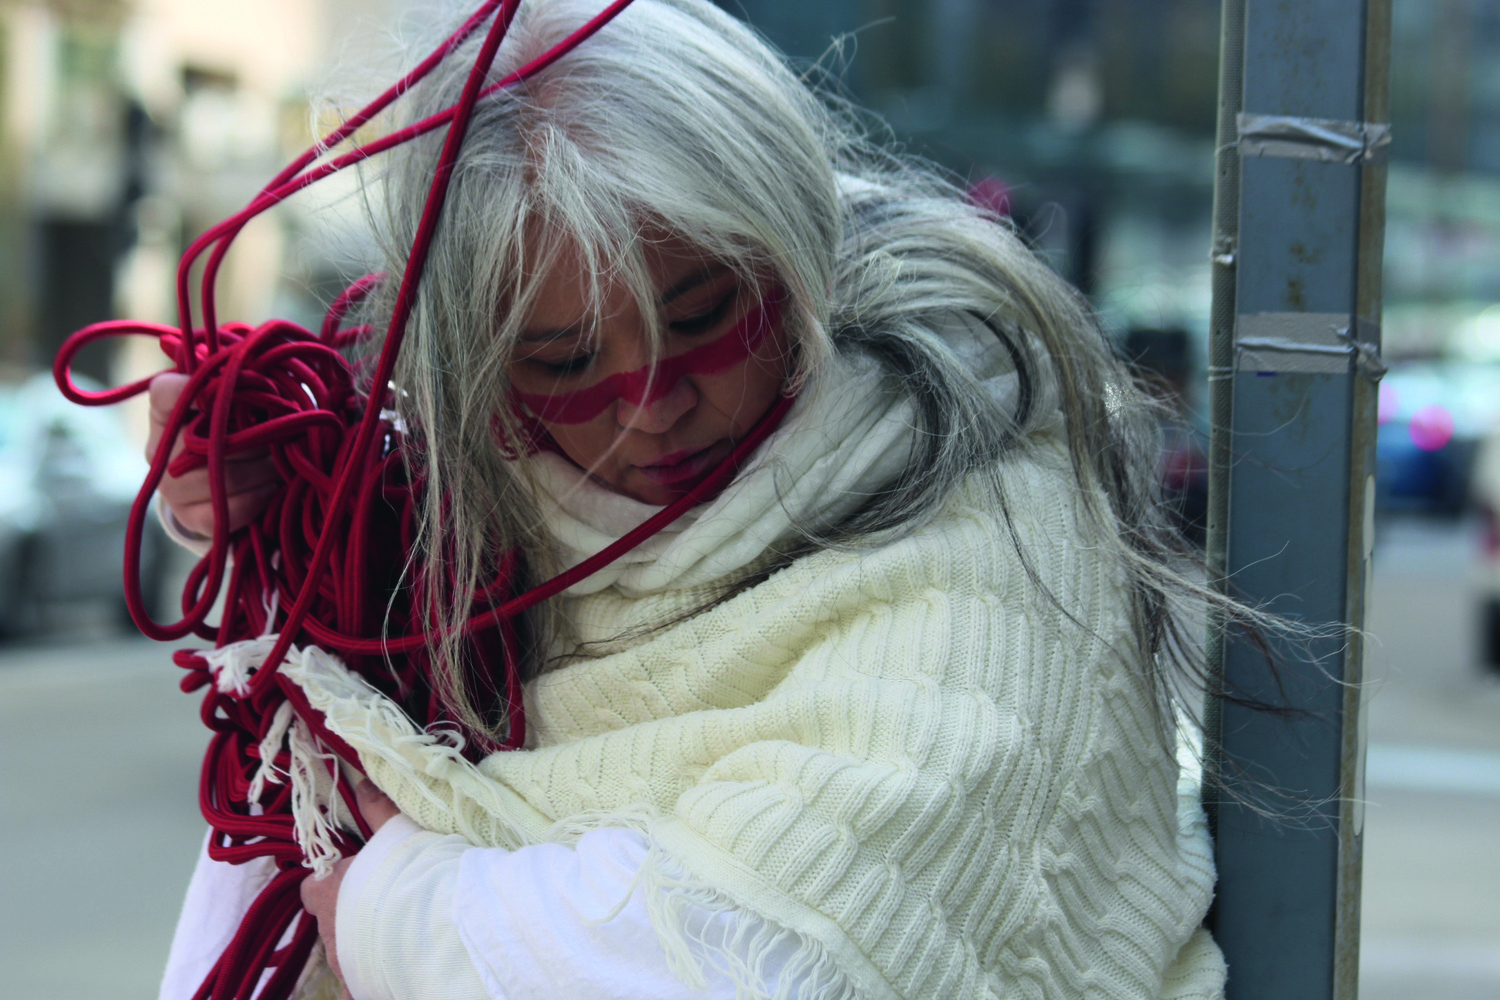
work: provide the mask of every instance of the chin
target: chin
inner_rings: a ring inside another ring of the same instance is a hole
[[[654,506],[665,506],[687,494],[697,481],[670,485],[670,486],[646,480],[632,483],[627,487],[617,486],[613,487],[625,495],[642,503]]]

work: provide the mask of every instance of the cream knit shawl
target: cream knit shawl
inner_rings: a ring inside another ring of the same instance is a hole
[[[393,705],[319,649],[301,651],[282,668],[359,754],[367,772],[419,825],[507,849],[569,839],[596,826],[632,826],[653,846],[643,877],[658,933],[686,978],[713,943],[700,936],[702,907],[745,910],[762,918],[755,939],[718,943],[717,960],[750,987],[758,958],[797,942],[788,972],[801,979],[803,998],[1217,998],[1225,971],[1216,946],[1199,927],[1214,884],[1211,851],[1197,808],[1178,811],[1178,777],[1129,628],[1122,570],[1084,512],[1066,455],[1046,438],[1002,464],[1010,524],[981,476],[951,497],[936,519],[903,539],[866,551],[815,552],[719,605],[661,629],[620,633],[695,611],[710,593],[684,565],[685,587],[655,585],[649,560],[631,566],[608,586],[571,597],[565,611],[581,638],[614,639],[598,657],[574,661],[526,685],[535,747],[469,764],[448,742],[420,731]]]

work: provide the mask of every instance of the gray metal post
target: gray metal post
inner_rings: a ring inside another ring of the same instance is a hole
[[[1229,1000],[1353,1000],[1357,994],[1359,890],[1363,782],[1360,714],[1361,627],[1371,544],[1384,203],[1390,0],[1225,0],[1223,85],[1214,261],[1214,317],[1210,350],[1212,431],[1208,559],[1212,574],[1235,596],[1298,622],[1336,627],[1300,643],[1269,635],[1269,658],[1254,640],[1217,619],[1210,630],[1209,660],[1231,697],[1289,707],[1282,715],[1226,702],[1210,713],[1210,767],[1224,787],[1208,793],[1220,879],[1212,926],[1229,964]]]

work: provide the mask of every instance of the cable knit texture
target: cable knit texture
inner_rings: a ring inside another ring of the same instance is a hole
[[[483,845],[509,847],[574,838],[596,826],[636,825],[664,860],[642,873],[659,902],[653,913],[668,952],[683,952],[673,895],[739,906],[805,941],[805,984],[869,998],[1210,998],[1222,996],[1223,959],[1200,925],[1214,883],[1210,849],[1197,813],[1178,821],[1177,763],[1161,736],[1149,682],[1134,650],[1121,568],[1086,515],[1062,446],[1037,442],[1001,466],[1010,526],[981,476],[951,497],[938,518],[905,538],[868,551],[824,551],[805,557],[731,599],[681,621],[713,592],[701,586],[629,596],[612,587],[570,599],[564,610],[579,639],[601,641],[600,656],[570,662],[527,685],[535,746],[470,764],[324,655],[306,655],[282,667],[361,755],[368,773],[421,827]]]

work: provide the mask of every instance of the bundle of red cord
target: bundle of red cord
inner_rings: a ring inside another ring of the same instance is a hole
[[[144,635],[163,642],[194,634],[221,646],[272,634],[276,642],[260,668],[238,689],[220,690],[203,655],[184,649],[173,657],[185,669],[184,691],[207,687],[200,716],[213,732],[200,781],[200,805],[212,829],[208,854],[231,864],[271,856],[279,871],[255,901],[194,1000],[282,1000],[290,995],[317,940],[316,922],[301,909],[299,888],[308,871],[294,833],[289,784],[254,782],[277,709],[289,701],[304,726],[331,752],[357,766],[357,754],[327,728],[300,690],[276,670],[292,645],[329,649],[427,727],[447,721],[428,672],[429,620],[404,598],[399,574],[413,546],[414,483],[404,463],[400,435],[384,413],[389,399],[362,396],[342,349],[376,333],[365,327],[341,328],[347,313],[385,276],[371,275],[335,301],[318,335],[281,320],[254,327],[217,321],[213,295],[218,270],[234,238],[253,218],[313,182],[444,126],[447,134],[370,385],[388,387],[451,177],[476,102],[543,71],[633,2],[617,0],[541,57],[497,81],[484,82],[522,0],[488,0],[452,36],[409,74],[278,174],[244,210],[208,231],[188,248],[178,270],[179,327],[116,320],[87,327],[68,339],[53,367],[61,391],[76,403],[104,406],[142,393],[151,379],[101,392],[80,391],[70,380],[71,359],[90,341],[122,335],[154,335],[178,372],[190,375],[131,511],[126,538],[125,593],[131,614]],[[514,618],[622,555],[724,486],[741,462],[778,424],[792,402],[784,397],[705,481],[607,548],[539,587],[517,594],[518,560],[513,552],[499,559],[498,577],[474,596],[475,613],[464,630],[474,661],[494,670],[469,679],[480,698],[508,717],[505,742],[496,745],[470,732],[470,746],[482,752],[520,748],[525,738]],[[151,499],[165,474],[179,475],[205,464],[209,470],[214,524],[213,545],[188,578],[181,621],[165,626],[149,619],[138,582],[141,538]],[[338,156],[328,156],[488,23],[488,29],[458,102],[449,109]],[[223,469],[233,454],[269,451],[286,485],[253,524],[230,534]],[[329,761],[330,775],[364,837],[369,835],[341,769]],[[188,271],[207,254],[199,297],[203,326],[195,328]],[[221,592],[224,608],[217,627],[205,620]],[[360,839],[343,830],[339,849],[356,850]],[[284,774],[290,757],[283,745],[272,762]],[[179,436],[185,445],[176,461],[169,454]]]

